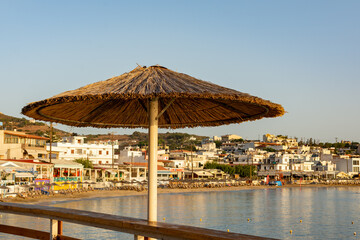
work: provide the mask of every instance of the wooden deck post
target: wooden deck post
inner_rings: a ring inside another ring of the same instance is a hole
[[[63,235],[63,222],[62,221],[58,221],[58,233],[59,235]]]
[[[50,240],[52,240],[56,239],[56,238],[58,235],[58,221],[54,219],[50,219]]]

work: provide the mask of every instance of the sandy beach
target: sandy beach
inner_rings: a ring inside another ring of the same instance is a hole
[[[61,194],[51,195],[44,195],[32,198],[9,197],[2,200],[4,202],[13,202],[33,204],[38,204],[51,202],[56,201],[56,202],[76,200],[84,199],[101,198],[117,197],[124,196],[128,196],[147,195],[147,191],[143,191],[139,192],[131,190],[95,190],[93,191],[84,192],[78,193],[74,193],[65,195]],[[184,189],[180,188],[172,189],[167,188],[165,189],[158,189],[158,194],[178,193],[199,192],[231,191],[252,190],[270,189],[279,188],[298,188],[302,187],[305,188],[312,187],[310,188],[317,187],[360,187],[359,185],[336,185],[314,184],[299,185],[297,184],[288,184],[283,186],[236,186],[216,188],[198,188]]]

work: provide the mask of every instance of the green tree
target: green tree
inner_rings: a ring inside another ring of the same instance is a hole
[[[93,169],[93,165],[91,161],[89,159],[79,158],[81,159],[77,159],[74,161],[81,164],[85,167],[83,168],[89,168]]]
[[[241,177],[250,177],[250,172],[253,177],[255,174],[255,172],[256,166],[244,165],[240,165],[232,166],[225,164],[220,164],[213,162],[208,162],[204,165],[204,169],[219,169],[231,175],[233,175],[237,174]]]
[[[222,142],[220,141],[214,141],[215,145],[216,143],[216,148],[220,148],[222,144]]]
[[[276,152],[276,150],[272,148],[268,147],[263,149],[266,151],[269,152]]]
[[[40,136],[44,136],[44,132],[40,130],[36,130],[35,135]]]
[[[145,147],[143,146],[148,146],[149,144],[147,140],[145,141],[139,141],[138,144],[140,148]]]

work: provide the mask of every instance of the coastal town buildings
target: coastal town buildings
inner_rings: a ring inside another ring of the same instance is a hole
[[[298,145],[297,139],[293,138],[289,138],[286,136],[279,135],[277,136],[270,134],[266,134],[264,135],[263,136],[263,142],[272,143],[278,143],[284,145],[285,145],[288,147],[297,147]]]
[[[33,135],[24,134],[26,133],[16,131],[0,130],[0,159],[47,159],[48,153],[46,150],[46,141],[50,139],[47,138]]]
[[[349,155],[350,148],[323,147],[298,143],[296,138],[279,135],[265,134],[262,141],[256,140],[251,141],[242,139],[239,135],[230,134],[221,137],[221,143],[216,136],[202,140],[201,145],[193,146],[192,151],[183,149],[179,150],[171,150],[164,144],[158,145],[158,178],[165,182],[171,179],[223,179],[233,177],[218,169],[204,169],[205,163],[217,163],[237,167],[250,165],[254,172],[253,178],[266,176],[275,177],[283,177],[291,179],[304,178],[335,177],[337,173],[343,172],[349,176],[357,176],[360,172],[360,156],[356,155],[356,149]],[[134,145],[120,148],[117,141],[107,140],[87,142],[85,137],[81,136],[64,137],[60,142],[54,142],[51,146],[51,164],[49,160],[50,152],[49,138],[36,136],[14,131],[0,130],[0,170],[2,178],[2,184],[15,184],[32,183],[41,184],[89,181],[95,182],[124,181],[145,181],[148,173],[147,164],[147,148]],[[73,162],[77,159],[86,159],[92,162],[93,168],[85,168],[82,164]],[[352,144],[346,141],[347,146]]]
[[[274,176],[278,175],[287,176],[305,176],[309,177],[328,176],[334,176],[339,167],[343,169],[343,166],[334,163],[331,149],[316,147],[312,147],[304,145],[299,146],[295,138],[291,139],[284,136],[275,136],[267,133],[263,138],[263,142],[257,141],[231,142],[226,142],[221,145],[221,149],[226,153],[223,164],[229,163],[235,165],[251,165],[256,166],[258,176]],[[353,163],[354,168],[352,174],[355,174],[358,166],[356,160]]]
[[[53,180],[53,164],[48,163],[37,160],[31,159],[0,159],[0,168],[2,172],[3,179],[2,179],[1,183],[5,183],[22,184],[33,182],[39,184],[48,183]]]
[[[221,136],[221,141],[225,142],[229,142],[229,141],[242,139],[242,137],[234,134],[227,134],[229,135],[225,135]]]
[[[123,150],[120,150],[120,155],[119,153],[118,161],[115,162],[119,162],[117,163],[122,164],[125,162],[145,162],[146,160],[146,152],[141,150],[139,147],[130,146],[126,146]]]
[[[76,182],[78,181],[82,181],[83,179],[83,168],[84,168],[82,164],[71,161],[59,159],[53,159],[52,162],[54,164],[53,169],[54,175],[53,173],[54,178],[54,182],[60,183],[72,181]]]
[[[216,144],[213,142],[205,142],[207,143],[202,143],[201,147],[201,151],[202,150],[209,152],[213,152],[216,151]]]
[[[345,155],[335,155],[335,156],[332,161],[332,162],[336,164],[336,169],[339,171],[352,174],[359,174],[360,170],[360,158],[359,156]]]
[[[218,142],[222,141],[222,137],[220,136],[221,137],[217,136],[213,136],[211,137],[210,137],[202,139],[202,143],[213,142]]]
[[[52,155],[54,159],[65,160],[88,159],[94,164],[111,164],[117,161],[118,157],[114,152],[119,148],[117,144],[113,144],[106,142],[98,143],[100,142],[90,143],[85,143],[84,141],[85,137],[79,136],[72,136],[70,137],[64,137],[61,142],[52,143]],[[50,151],[50,145],[48,142],[47,147],[47,151]]]

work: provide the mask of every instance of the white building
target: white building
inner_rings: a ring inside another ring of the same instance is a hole
[[[53,158],[63,160],[88,159],[94,164],[113,164],[113,158],[115,162],[118,158],[118,155],[114,154],[115,150],[118,149],[118,145],[114,145],[105,143],[102,144],[98,143],[88,144],[84,142],[85,137],[77,136],[63,138],[63,142],[52,143],[52,154]],[[50,145],[48,142],[47,147],[47,151],[50,151]]]
[[[213,141],[222,141],[222,138],[217,136],[213,136]]]
[[[270,134],[267,134],[263,135],[263,140],[264,142],[273,143],[277,143],[285,145],[288,147],[297,147],[298,145],[297,140],[294,138],[289,138],[286,136],[280,136],[282,135],[277,136]]]
[[[232,163],[235,164],[247,165],[256,164],[260,164],[264,163],[266,156],[265,154],[252,154],[246,153],[248,154],[243,154],[235,155],[234,157],[235,161]]]
[[[123,162],[127,162],[132,163],[130,162],[136,163],[134,162],[142,163],[146,162],[145,155],[140,149],[135,147],[128,146],[126,147],[120,151],[120,157],[118,162],[121,164],[125,163]]]
[[[330,161],[319,161],[315,163],[312,167],[313,170],[316,171],[320,171],[335,172],[336,170],[336,164],[335,164]]]
[[[360,158],[358,157],[353,157],[346,155],[340,155],[342,156],[337,156],[333,158],[332,162],[336,164],[336,169],[337,171],[341,171],[347,173],[354,174],[358,174],[360,171]]]
[[[209,159],[215,160],[213,159],[218,159],[219,157],[217,153],[217,152],[201,151],[196,153],[198,154],[196,155],[203,155],[207,156],[208,160]]]
[[[183,168],[187,167],[186,164],[187,161],[186,160],[174,159],[173,160],[169,160],[171,161],[170,166],[173,168]]]
[[[204,143],[203,142],[202,147],[201,149],[207,151],[216,151],[216,144],[213,142],[207,142],[209,143]]]

